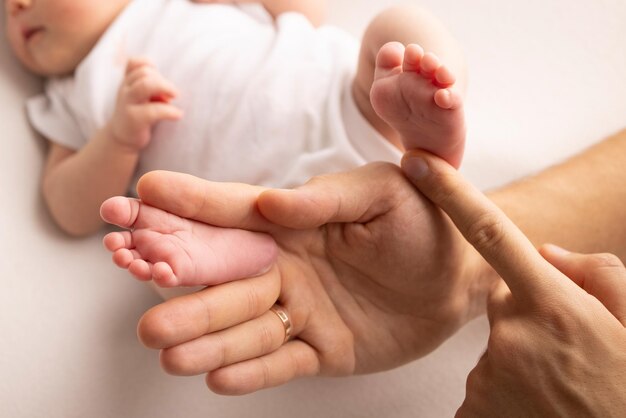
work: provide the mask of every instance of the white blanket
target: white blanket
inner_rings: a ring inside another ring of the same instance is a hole
[[[465,378],[484,348],[488,332],[483,318],[473,322],[429,357],[391,372],[345,379],[308,379],[241,398],[220,397],[207,391],[201,378],[172,378],[159,369],[157,353],[144,349],[135,338],[135,325],[141,313],[160,300],[146,287],[111,265],[98,236],[82,240],[70,240],[57,231],[42,206],[38,188],[45,148],[27,126],[21,103],[41,86],[37,80],[24,74],[10,56],[4,41],[0,47],[0,136],[0,191],[0,255],[0,335],[3,339],[0,366],[0,417],[37,417],[238,417],[451,417],[464,397]],[[498,186],[565,158],[626,125],[626,2],[610,0],[600,2],[556,0],[498,1],[423,0],[420,4],[437,14],[460,40],[469,62],[470,88],[467,103],[469,138],[463,173],[483,188]],[[375,12],[392,3],[388,0],[332,0],[332,20],[358,34]]]

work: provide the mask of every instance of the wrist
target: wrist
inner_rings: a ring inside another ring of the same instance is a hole
[[[138,156],[140,151],[137,147],[130,144],[130,141],[126,140],[118,135],[115,128],[114,123],[111,121],[104,126],[100,131],[108,146],[113,148],[114,152],[125,155],[132,156]]]

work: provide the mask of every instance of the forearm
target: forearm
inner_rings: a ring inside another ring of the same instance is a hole
[[[525,234],[536,247],[551,242],[572,251],[586,253],[611,252],[626,261],[626,209],[624,205],[626,196],[626,131],[622,131],[562,163],[547,169],[535,175],[515,182],[486,194]],[[470,318],[485,313],[487,298],[494,285],[500,282],[498,275],[475,251],[478,258],[468,294]]]
[[[489,194],[493,201],[516,223],[536,246],[550,242],[575,251],[586,253],[612,252],[626,262],[626,132],[625,130],[592,147],[580,154],[539,174],[517,182]]]
[[[126,194],[138,160],[138,152],[120,145],[111,139],[108,128],[104,128],[96,133],[95,137],[83,148],[74,154],[53,165],[49,164],[44,173],[43,188],[44,198],[53,217],[61,228],[68,233],[75,236],[80,236],[95,232],[103,223],[99,215],[100,204],[106,199],[113,196]]]

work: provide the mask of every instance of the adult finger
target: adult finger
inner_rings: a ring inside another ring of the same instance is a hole
[[[405,179],[399,175],[397,166],[386,163],[373,163],[347,172],[317,176],[313,178],[304,185],[293,190],[268,190],[260,194],[258,202],[259,209],[266,218],[278,224],[293,228],[312,228],[331,222],[365,222],[396,204],[392,197],[398,185],[405,184]]]
[[[184,343],[213,332],[225,329],[261,316],[269,310],[278,298],[280,290],[280,278],[277,268],[272,268],[269,272],[257,277],[235,281],[212,287],[190,294],[171,299],[150,309],[140,320],[138,327],[138,335],[143,344],[150,348],[163,349]]]
[[[161,363],[164,370],[175,375],[194,375],[203,373],[268,354],[276,350],[285,342],[285,329],[283,323],[273,311],[268,311],[259,317],[220,331],[208,334],[188,342],[165,349],[161,351]]]
[[[142,176],[137,185],[137,191],[140,198],[146,203],[182,217],[196,220],[217,226],[239,228],[261,231],[267,231],[271,228],[270,224],[258,211],[256,203],[258,195],[266,188],[237,183],[222,183],[209,181],[186,174],[163,171],[153,171]]]
[[[626,269],[620,259],[612,254],[593,254],[589,255],[570,252],[554,245],[545,245],[539,250],[545,259],[552,264],[588,293],[596,298],[626,327]]]
[[[315,350],[303,341],[293,340],[282,346],[277,350],[267,355],[228,366],[209,373],[206,380],[208,387],[216,393],[228,395],[240,395],[250,393],[262,389],[278,386],[298,377],[313,376],[320,373],[320,361]]]
[[[136,103],[142,103],[149,100],[151,97],[160,96],[169,100],[174,98],[179,94],[178,90],[174,84],[156,72],[154,74],[140,78],[131,84],[128,88],[128,93],[132,101]]]
[[[446,212],[469,243],[473,245],[506,282],[514,296],[533,301],[536,295],[548,294],[555,291],[560,273],[542,257],[528,239],[498,207],[466,180],[454,169],[444,161],[430,154],[419,151],[410,151],[403,157],[402,166],[407,176],[421,192],[427,196],[432,202]]]

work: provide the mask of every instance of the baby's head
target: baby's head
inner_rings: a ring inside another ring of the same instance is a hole
[[[16,56],[27,68],[37,74],[47,76],[63,75],[71,73],[88,54],[111,23],[131,0],[5,0],[6,25],[9,41]]]

